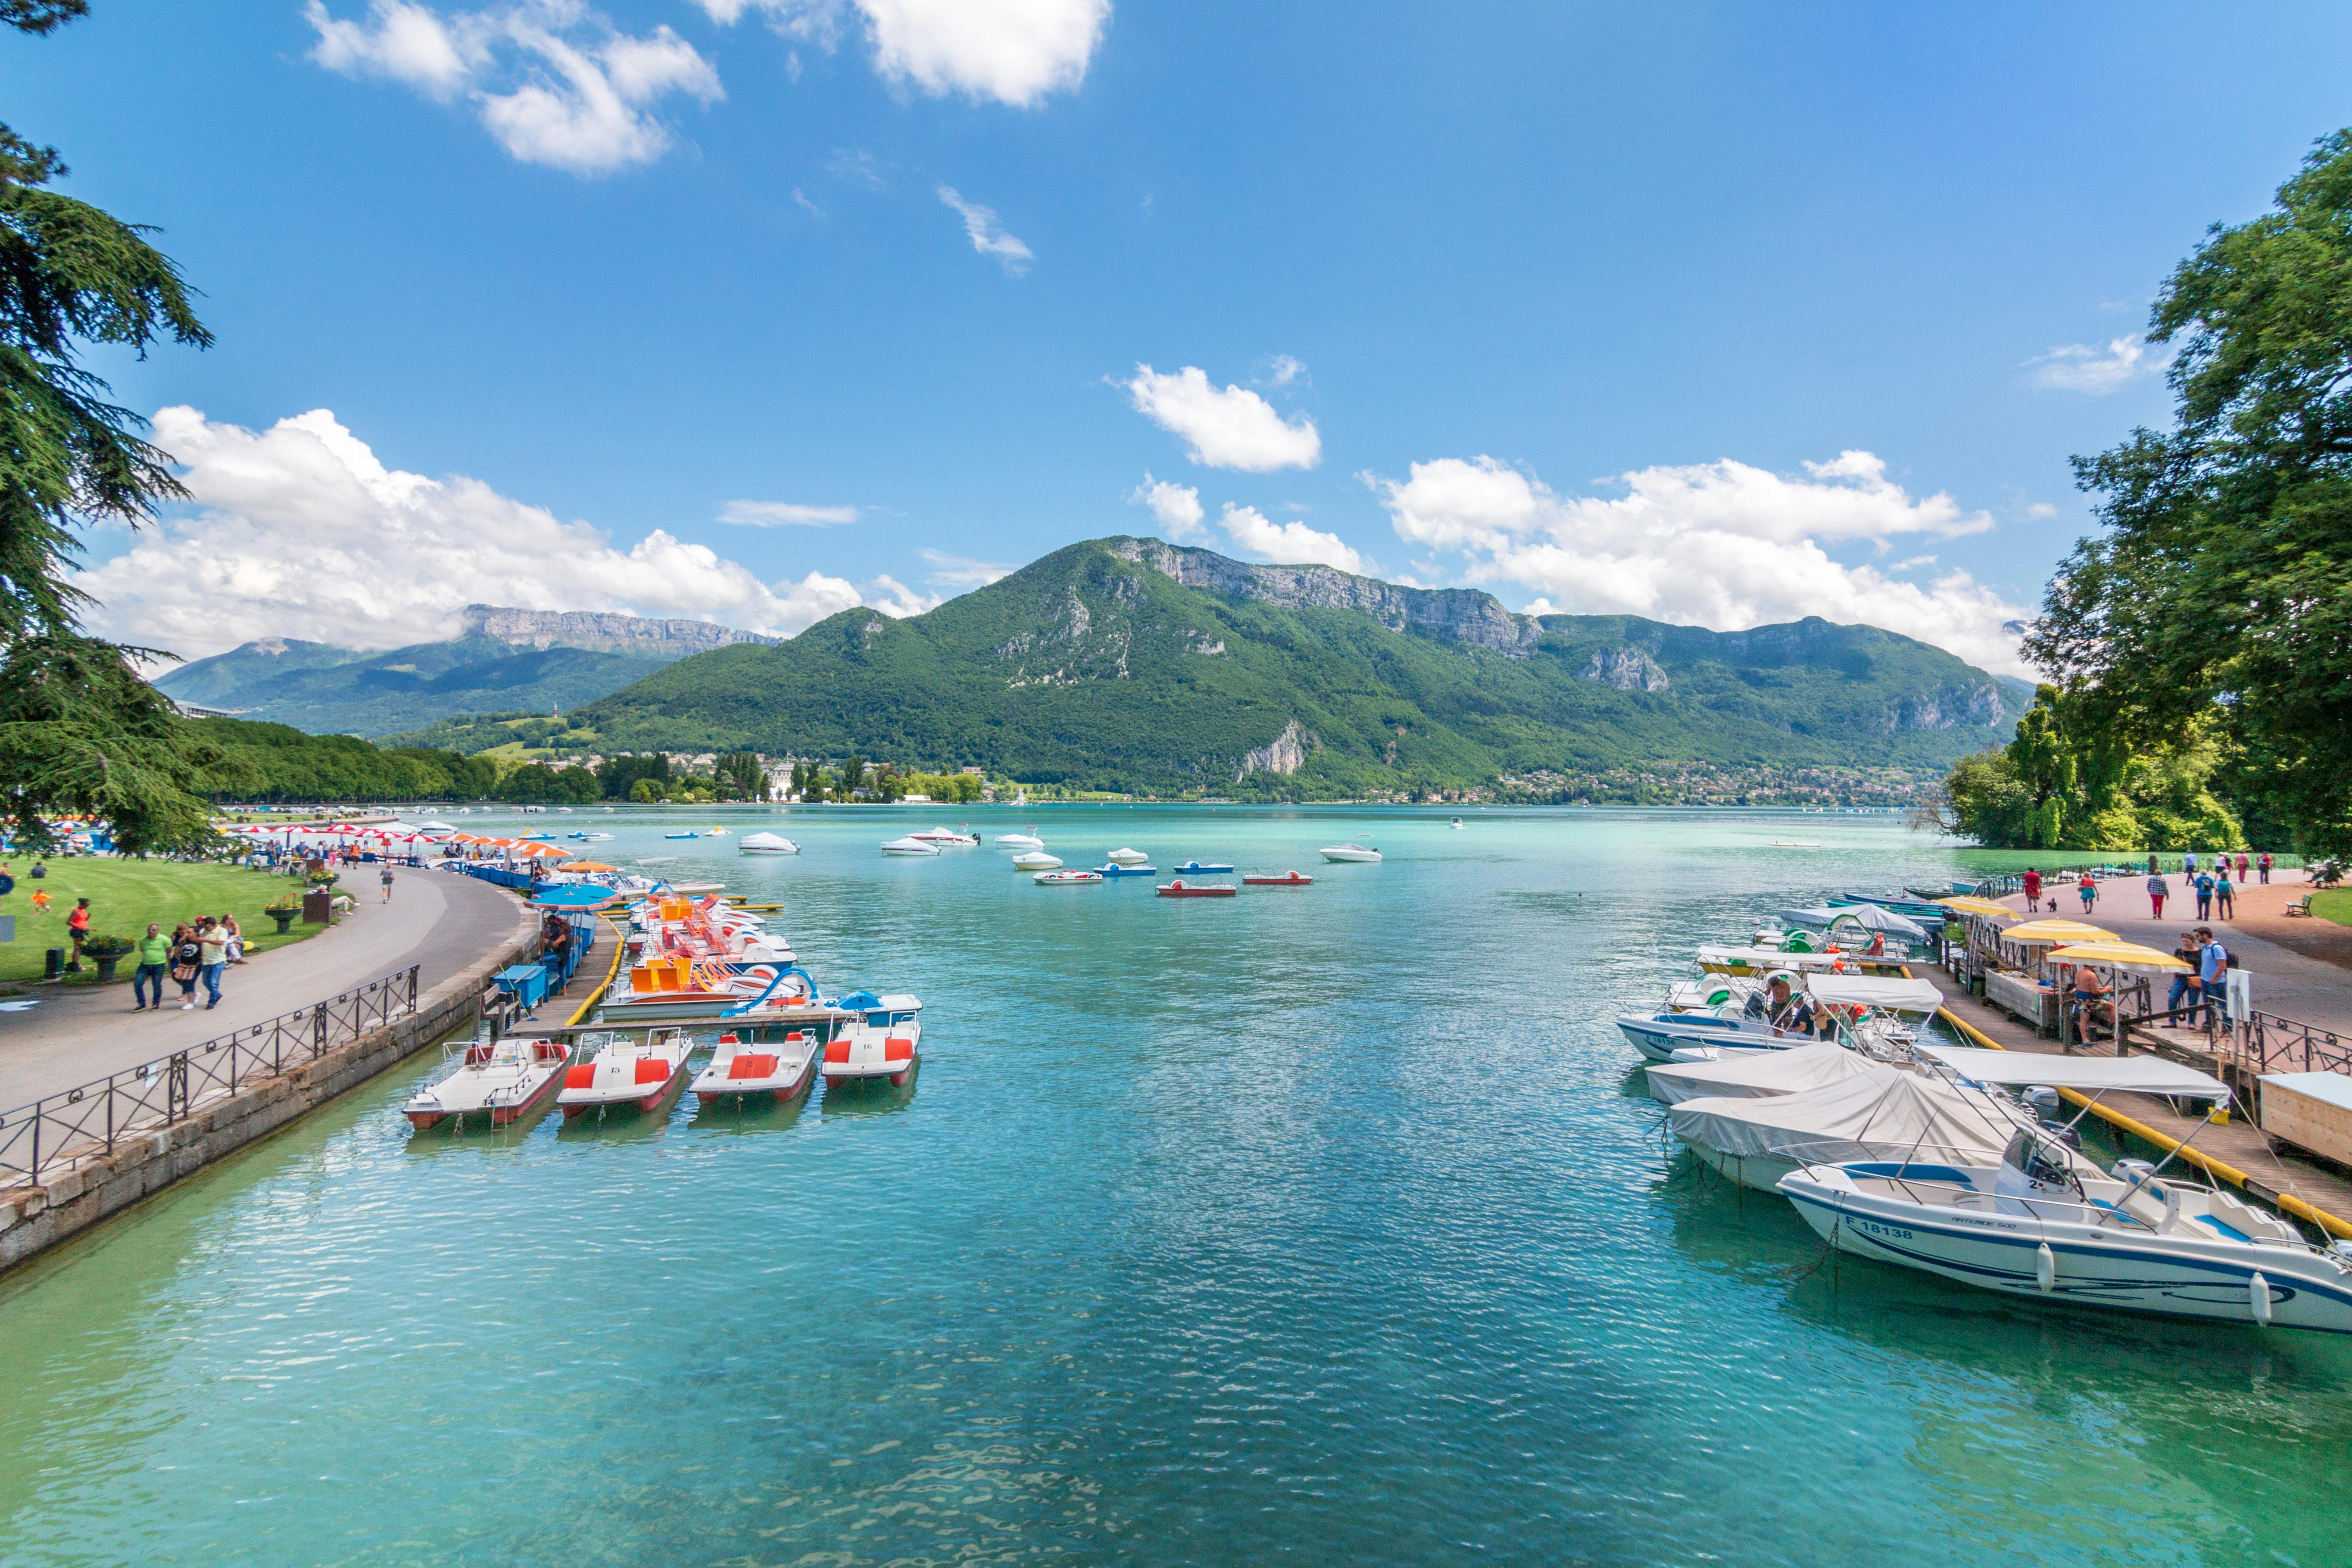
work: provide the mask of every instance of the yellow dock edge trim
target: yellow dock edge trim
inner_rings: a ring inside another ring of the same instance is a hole
[[[2069,1103],[2088,1108],[2104,1121],[2169,1153],[2176,1153],[2211,1175],[2244,1188],[2249,1184],[2246,1173],[2221,1161],[2215,1160],[2125,1114],[2092,1100],[2076,1089],[2062,1088],[2058,1091]],[[2352,1225],[2289,1194],[2278,1194],[2273,1200],[2285,1212],[2316,1225],[2334,1237],[2352,1238]],[[1998,1050],[2006,1048],[1958,1016],[1948,1006],[1939,1009],[1937,1015],[1981,1047]]]
[[[625,949],[625,933],[607,917],[607,924],[613,931],[614,951],[612,963],[605,977],[566,1023],[566,1028],[578,1026],[608,991],[617,974]]]

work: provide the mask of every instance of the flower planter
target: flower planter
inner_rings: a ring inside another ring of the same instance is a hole
[[[97,980],[101,984],[112,981],[120,960],[120,955],[101,955],[94,957],[97,967]]]
[[[272,908],[265,910],[274,921],[277,934],[283,935],[289,933],[292,921],[301,913],[299,908],[287,909]]]

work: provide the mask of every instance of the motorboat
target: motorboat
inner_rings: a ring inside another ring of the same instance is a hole
[[[1834,933],[1842,926],[1853,926],[1869,935],[1885,935],[1910,942],[1925,942],[1931,933],[1917,921],[1873,902],[1789,908],[1777,911],[1780,919],[1788,925]]]
[[[885,842],[880,847],[884,854],[893,856],[934,856],[942,852],[938,846],[914,837],[904,837],[899,838]]]
[[[1382,858],[1381,854],[1366,841],[1367,836],[1360,836],[1345,843],[1320,847],[1319,852],[1327,861],[1339,863],[1380,863]]]
[[[1962,1087],[1920,1068],[1874,1062],[1863,1073],[1786,1096],[1693,1097],[1669,1109],[1669,1130],[1706,1163],[1746,1187],[1766,1192],[1810,1160],[1835,1163],[1903,1161],[1923,1147],[1981,1163],[1997,1162],[2002,1149],[2032,1118],[2011,1101]]]
[[[1108,862],[1103,866],[1094,868],[1105,879],[1114,879],[1125,877],[1152,877],[1157,875],[1156,868],[1147,863],[1138,864],[1126,864],[1115,862]]]
[[[1043,871],[1033,876],[1034,883],[1042,886],[1099,884],[1105,880],[1101,871],[1071,868]]]
[[[1713,1013],[1669,1013],[1620,1016],[1615,1022],[1623,1037],[1648,1060],[1661,1062],[1712,1058],[1722,1051],[1774,1051],[1813,1042],[1815,1037],[1808,1033],[1787,1034],[1774,1029],[1765,1019],[1748,1016],[1738,1004],[1728,1004]]]
[[[856,1021],[843,1025],[824,1047],[822,1070],[828,1091],[849,1084],[885,1079],[894,1087],[904,1087],[919,1065],[920,1002],[916,996],[860,992],[839,999],[835,1006],[857,1013]]]
[[[465,1044],[460,1062],[442,1078],[414,1094],[402,1108],[414,1127],[429,1129],[453,1118],[461,1121],[469,1115],[485,1115],[492,1126],[507,1126],[542,1110],[562,1077],[570,1054],[561,1043],[547,1039],[507,1037],[494,1040],[484,1034]]]
[[[1236,868],[1229,864],[1203,863],[1195,859],[1171,868],[1172,873],[1181,876],[1231,875]]]
[[[1123,847],[1108,852],[1106,858],[1109,862],[1124,866],[1141,866],[1146,864],[1150,858],[1144,853],[1131,847]]]
[[[1281,875],[1245,875],[1241,880],[1246,886],[1269,887],[1304,887],[1312,885],[1314,879],[1293,870]]]
[[[567,1069],[556,1102],[569,1119],[597,1110],[632,1109],[649,1113],[656,1110],[685,1083],[688,1060],[695,1047],[693,1038],[682,1028],[652,1028],[642,1031],[581,1036],[578,1048],[589,1058],[572,1063]]]
[[[782,1104],[798,1099],[812,1088],[817,1076],[814,1068],[820,1047],[814,1036],[797,1030],[787,1033],[782,1041],[769,1044],[742,1040],[732,1031],[720,1036],[710,1062],[694,1079],[690,1088],[702,1106],[763,1094]]]
[[[762,831],[747,834],[739,839],[739,853],[794,854],[800,853],[800,846],[795,842],[778,835]]]
[[[1032,830],[998,835],[993,842],[1000,847],[1017,849],[1032,849],[1044,847],[1044,840]]]
[[[1452,819],[1449,825],[1452,829],[1463,829],[1465,826],[1462,818],[1457,816]]]
[[[976,847],[981,841],[977,835],[940,826],[908,836],[941,847]]]
[[[1738,975],[1764,973],[1779,968],[1806,973],[1820,972],[1857,972],[1863,968],[1895,966],[1906,962],[1898,956],[1875,956],[1833,950],[1823,952],[1742,945],[1709,945],[1699,946],[1696,957],[1700,969],[1708,973]]]
[[[1239,889],[1232,884],[1189,884],[1179,879],[1169,883],[1159,885],[1156,889],[1158,896],[1168,898],[1236,897]]]
[[[1926,1150],[1871,1161],[1825,1157],[1801,1164],[1778,1184],[1806,1220],[1836,1248],[2000,1292],[2126,1311],[2352,1333],[2352,1260],[2340,1245],[2315,1248],[2291,1223],[2218,1188],[2160,1175],[2162,1166],[2127,1158],[2100,1172],[2043,1126],[2019,1128],[1992,1159]],[[2159,1058],[2061,1058],[1936,1047],[1922,1051],[1965,1079],[2017,1085],[2028,1079],[2084,1091],[2158,1093],[2228,1103],[2229,1090],[2219,1079]]]
[[[1937,901],[1947,895],[1937,894],[1932,899],[1922,899],[1906,889],[1905,893],[1847,891],[1825,900],[1832,910],[1864,905],[1874,906],[1905,917],[1925,926],[1940,926],[1950,917],[1951,911]]]
[[[1014,868],[1025,871],[1048,871],[1060,868],[1064,863],[1060,858],[1042,850],[1028,850],[1013,857],[1012,864]]]

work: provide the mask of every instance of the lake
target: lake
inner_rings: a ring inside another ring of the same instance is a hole
[[[766,897],[821,984],[915,991],[927,1002],[921,1074],[908,1092],[818,1093],[806,1108],[476,1133],[413,1132],[396,1108],[438,1065],[430,1053],[0,1283],[0,1507],[11,1563],[1358,1563],[1877,1564],[2342,1563],[2352,1533],[2352,1344],[2320,1336],[2067,1314],[1827,1254],[1784,1202],[1695,1177],[1610,1019],[1689,973],[1691,948],[1839,888],[1943,880],[1953,855],[1887,816],[1590,809],[1389,810],[1134,807],[601,811],[490,823],[614,832],[597,855]],[[1117,847],[1316,875],[1316,885],[1196,902],[1156,900],[1148,880],[1038,889],[992,845],[919,860],[884,858],[880,840],[966,818],[987,838],[1033,823],[1074,867]],[[662,832],[717,823],[799,838],[799,858],[738,857],[729,837],[672,843]],[[1384,865],[1323,866],[1316,846],[1371,832]]]

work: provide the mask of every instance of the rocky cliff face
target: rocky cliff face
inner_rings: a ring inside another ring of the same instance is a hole
[[[1542,634],[1529,618],[1512,614],[1490,595],[1468,589],[1422,589],[1399,586],[1323,566],[1264,565],[1239,562],[1207,550],[1171,545],[1156,539],[1123,538],[1107,542],[1116,554],[1158,572],[1185,586],[1241,596],[1289,609],[1322,608],[1351,610],[1371,616],[1393,631],[1411,629],[1522,658]]]
[[[542,649],[562,647],[652,657],[681,658],[739,643],[776,644],[784,639],[693,620],[647,618],[609,612],[546,612],[478,605],[466,607],[462,635],[488,637],[513,646]]]
[[[1629,647],[1593,652],[1581,674],[1583,679],[1604,683],[1622,690],[1664,691],[1671,687],[1668,673],[1643,650]]]
[[[1999,689],[1989,682],[1981,686],[1949,688],[1899,702],[1888,710],[1885,726],[1889,730],[1948,730],[1965,726],[1999,727],[2005,717]]]
[[[1310,752],[1320,748],[1321,743],[1314,733],[1305,730],[1296,719],[1291,719],[1276,737],[1265,746],[1254,749],[1245,753],[1234,775],[1236,783],[1253,772],[1268,772],[1286,776],[1297,773],[1305,764]]]

